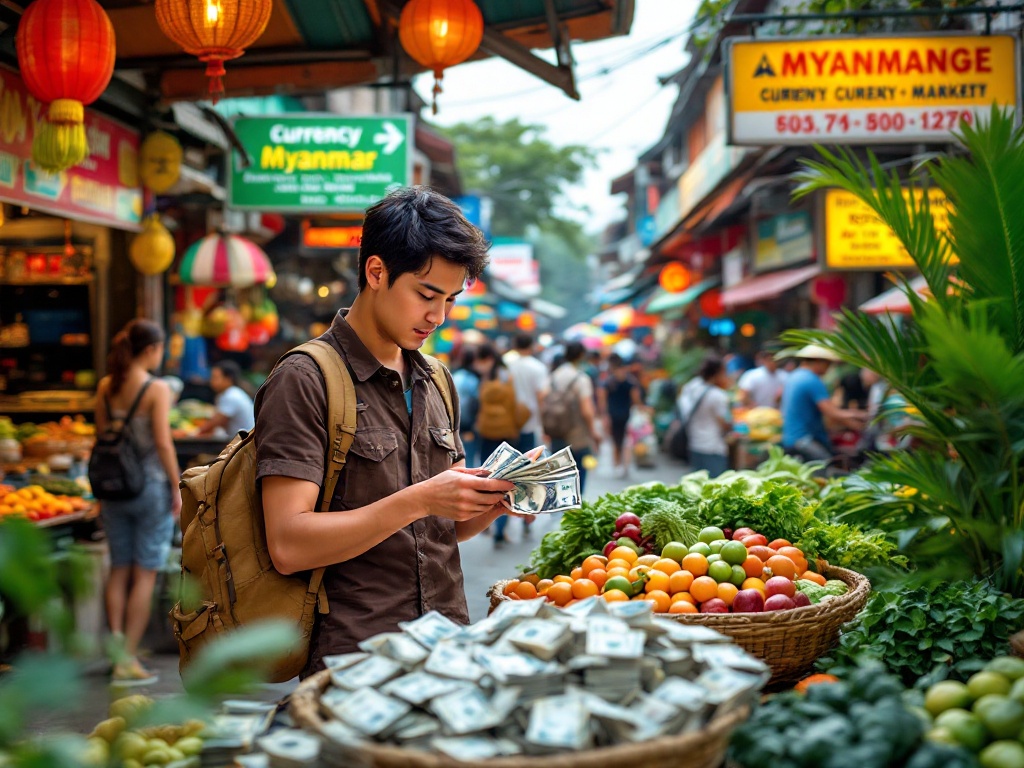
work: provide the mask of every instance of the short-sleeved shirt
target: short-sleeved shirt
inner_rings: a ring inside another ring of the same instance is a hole
[[[594,386],[590,377],[582,367],[578,368],[571,363],[565,362],[553,372],[551,378],[551,390],[561,392],[571,389],[580,401],[587,398],[594,399]],[[575,450],[592,449],[593,443],[588,426],[581,417],[579,423],[575,426],[565,441]]]
[[[454,425],[450,423],[442,395],[432,379],[430,366],[419,352],[404,353],[412,383],[412,413],[407,411],[401,375],[378,362],[344,318],[348,310],[341,310],[321,339],[329,343],[347,362],[355,387],[357,402],[357,431],[329,509],[341,511],[361,508],[450,468],[465,455],[458,432],[459,410],[457,394],[446,369],[454,407]],[[318,615],[305,676],[323,668],[323,655],[356,651],[359,642],[435,609],[460,624],[469,621],[454,521],[430,515],[402,529],[363,554],[326,568],[323,581],[330,607],[329,615]],[[327,438],[327,407],[325,381],[316,363],[307,355],[292,355],[276,367],[256,396],[256,435],[257,481],[270,476],[292,477],[322,485]]]
[[[782,444],[786,447],[791,447],[802,438],[810,437],[827,447],[830,443],[822,415],[817,404],[829,398],[828,390],[822,380],[812,371],[806,368],[800,368],[791,373],[784,388],[781,409],[783,421]]]
[[[744,372],[736,384],[739,389],[749,393],[751,401],[755,407],[765,407],[778,408],[787,373],[778,369],[774,372],[769,371],[766,367],[762,366]]]
[[[233,385],[216,396],[215,403],[216,412],[224,415],[228,420],[225,429],[232,437],[240,431],[249,431],[253,429],[255,422],[253,401],[246,392],[239,387]]]
[[[507,365],[515,390],[517,401],[530,409],[531,415],[520,431],[524,433],[541,434],[543,430],[540,418],[539,394],[544,393],[548,390],[548,374],[546,366],[540,361],[531,355],[521,355]]]
[[[722,427],[722,422],[730,423],[731,419],[728,394],[720,388],[705,381],[700,377],[695,377],[683,388],[678,401],[679,410],[686,422],[689,449],[694,452],[709,455],[728,456],[728,446],[725,439],[727,430]]]
[[[640,388],[640,384],[632,375],[628,375],[624,378],[620,379],[613,375],[609,376],[603,384],[607,397],[607,409],[609,417],[614,421],[625,422],[629,418],[634,399],[632,393]]]

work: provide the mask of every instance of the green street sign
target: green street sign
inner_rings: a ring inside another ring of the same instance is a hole
[[[410,115],[356,117],[303,114],[238,118],[233,129],[253,162],[248,168],[243,168],[240,153],[233,151],[229,179],[229,206],[238,209],[286,212],[362,212],[396,187],[408,185],[412,177],[412,124]]]

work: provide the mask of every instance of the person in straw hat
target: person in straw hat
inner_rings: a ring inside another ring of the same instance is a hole
[[[808,460],[830,461],[835,453],[825,426],[825,419],[854,430],[863,429],[867,416],[867,411],[841,408],[832,401],[822,378],[832,364],[841,360],[834,352],[825,347],[811,344],[804,347],[793,355],[799,362],[799,366],[789,377],[784,388],[781,405],[783,421],[782,442],[783,448]]]

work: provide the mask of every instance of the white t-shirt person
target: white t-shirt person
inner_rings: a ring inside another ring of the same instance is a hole
[[[744,372],[737,384],[738,389],[747,394],[749,405],[753,407],[765,407],[778,408],[787,375],[785,371],[777,369],[773,372],[768,370],[764,365]]]
[[[722,423],[731,421],[728,396],[725,390],[697,376],[685,385],[679,397],[678,406],[684,420],[689,417],[687,424],[688,443],[691,453],[696,453],[719,456],[728,456],[728,448]]]
[[[246,392],[236,385],[233,385],[217,395],[215,399],[215,408],[217,412],[224,415],[227,419],[227,423],[224,428],[228,435],[233,437],[239,431],[251,431],[254,427],[254,406],[253,401]]]
[[[522,433],[531,433],[539,438],[543,431],[540,416],[540,400],[549,389],[549,380],[547,368],[542,362],[531,355],[521,355],[507,365],[514,387],[517,401],[530,409],[531,416],[521,429]]]

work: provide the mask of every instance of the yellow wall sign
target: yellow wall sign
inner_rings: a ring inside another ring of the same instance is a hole
[[[1017,107],[1020,94],[1017,38],[1006,35],[978,36],[952,34],[895,37],[824,38],[785,40],[734,39],[729,45],[727,59],[730,141],[734,144],[887,143],[947,140],[963,119],[972,123],[992,106]]]
[[[911,268],[915,266],[914,261],[903,247],[892,230],[878,218],[874,211],[854,195],[843,190],[829,189],[824,194],[824,231],[825,263],[828,268],[839,270],[881,270]],[[940,232],[948,231],[948,200],[942,190],[932,187],[928,192],[931,213]],[[915,197],[919,202],[925,191],[915,188]],[[904,195],[909,204],[911,190],[904,190]]]

